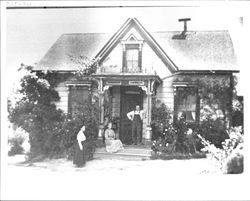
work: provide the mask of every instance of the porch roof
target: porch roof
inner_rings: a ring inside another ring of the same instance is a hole
[[[154,80],[158,83],[161,83],[162,81],[158,75],[154,75],[136,74],[125,73],[121,74],[94,74],[93,77],[97,78],[101,78],[108,81],[136,81],[138,82],[143,81]],[[122,83],[118,85],[123,85]],[[114,85],[116,85],[115,82]]]

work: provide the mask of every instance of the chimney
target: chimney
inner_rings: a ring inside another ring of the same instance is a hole
[[[187,31],[187,21],[191,21],[191,18],[184,18],[177,20],[180,22],[184,22],[184,28],[183,33],[184,35]]]
[[[187,35],[186,36],[187,28],[187,21],[191,21],[191,18],[184,18],[177,20],[180,22],[184,22],[184,29],[181,34],[177,34],[172,37],[173,40],[185,40]]]

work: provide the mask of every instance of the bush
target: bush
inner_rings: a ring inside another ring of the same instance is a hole
[[[173,152],[175,148],[176,132],[172,124],[170,122],[168,125],[163,128],[162,129],[162,133],[160,133],[158,134],[158,138],[154,140],[153,141],[151,149],[156,153],[172,153],[172,150]]]
[[[24,152],[24,147],[23,149],[22,145],[24,141],[24,138],[20,137],[21,136],[17,136],[15,137],[14,137],[8,140],[8,142],[10,145],[10,150],[8,151],[8,155],[11,156],[19,154],[23,154]]]
[[[172,115],[172,110],[159,100],[154,100],[152,104],[152,119],[151,123],[152,131],[152,140],[156,140],[160,137],[164,137],[162,135],[164,131],[163,129],[166,128],[171,121]]]
[[[243,158],[244,160],[243,153],[243,136],[241,127],[236,127],[229,130],[229,139],[226,139],[222,144],[222,148],[218,148],[214,145],[199,135],[199,137],[202,141],[204,147],[202,151],[209,154],[212,160],[214,160],[220,169],[223,173],[242,173],[243,171]]]
[[[225,163],[224,172],[230,174],[238,174],[243,172],[243,166],[244,168],[243,162],[243,158],[244,158],[242,153],[240,152],[242,151],[235,151],[235,153],[233,153],[226,159]]]
[[[26,75],[21,80],[20,84],[21,88],[17,91],[20,98],[13,106],[8,102],[9,119],[15,126],[20,127],[28,133],[29,133],[30,151],[29,157],[32,158],[41,155],[49,157],[53,157],[57,155],[61,155],[70,153],[70,149],[74,143],[77,134],[83,124],[87,127],[85,133],[88,140],[92,140],[96,138],[98,131],[98,118],[99,114],[98,107],[92,104],[90,98],[82,104],[78,106],[76,114],[71,117],[64,114],[61,110],[57,109],[54,103],[59,100],[59,96],[57,92],[54,88],[61,79],[56,73],[50,72],[32,72],[32,68],[23,66],[27,69]]]
[[[225,140],[229,138],[228,134],[225,127],[224,128],[224,124],[221,119],[217,119],[213,120],[211,119],[210,119],[200,122],[200,124],[196,124],[193,128],[196,133],[198,133],[207,140],[213,144],[218,148],[222,148],[222,144]]]

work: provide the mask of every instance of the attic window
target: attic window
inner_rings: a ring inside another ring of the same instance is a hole
[[[127,66],[126,64],[127,69],[129,72],[133,72],[138,70],[139,53],[139,49],[127,49],[126,52],[126,62]]]
[[[139,44],[127,44],[123,47],[125,47],[123,51],[123,72],[132,73],[141,72],[141,68],[142,52]]]
[[[141,72],[142,54],[142,45],[143,41],[137,40],[137,38],[132,34],[125,40],[124,40],[121,42],[123,46],[123,67],[122,72],[131,73]]]

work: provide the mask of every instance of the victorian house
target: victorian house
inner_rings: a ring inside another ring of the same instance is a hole
[[[98,63],[98,67],[96,71],[93,75],[95,79],[95,83],[86,80],[80,81],[71,77],[59,83],[56,89],[61,97],[60,101],[56,103],[57,107],[68,113],[73,113],[75,101],[83,101],[87,98],[89,93],[98,96],[100,108],[100,137],[102,130],[102,125],[106,116],[109,118],[119,118],[119,137],[123,143],[126,143],[129,135],[131,135],[131,123],[126,115],[129,111],[134,110],[136,105],[140,105],[146,113],[143,122],[143,139],[146,143],[151,141],[151,116],[152,100],[155,99],[159,100],[173,110],[173,121],[178,120],[178,116],[185,114],[186,122],[200,122],[200,105],[199,90],[196,82],[197,78],[206,80],[212,78],[220,80],[227,80],[230,85],[233,81],[232,76],[236,71],[236,58],[231,39],[228,31],[189,31],[187,28],[187,22],[191,19],[181,19],[179,23],[184,23],[184,29],[181,31],[171,31],[153,32],[146,30],[140,22],[134,18],[129,18],[120,28],[118,31],[112,34],[100,33],[64,34],[56,41],[37,65],[34,70],[49,70],[62,75],[69,72],[73,72],[78,70],[78,64],[71,58],[73,57],[94,59]],[[110,105],[109,112],[105,111],[104,102],[107,101]],[[181,96],[188,89],[194,91],[186,96]]]

